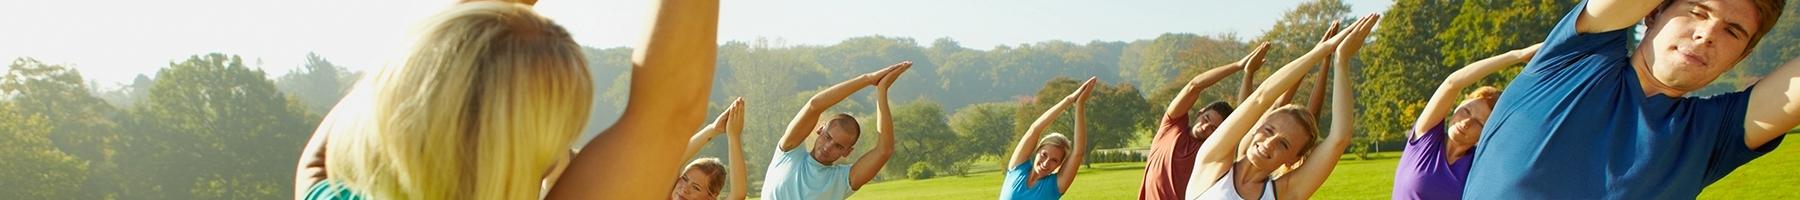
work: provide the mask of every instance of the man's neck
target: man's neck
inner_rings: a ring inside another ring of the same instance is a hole
[[[1640,55],[1633,55],[1630,63],[1640,87],[1644,93],[1644,97],[1649,97],[1662,94],[1672,98],[1684,96],[1686,92],[1681,90],[1674,89],[1666,85],[1655,79],[1648,62],[1643,60],[1648,56]]]

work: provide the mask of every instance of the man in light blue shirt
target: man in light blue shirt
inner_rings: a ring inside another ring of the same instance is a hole
[[[887,97],[888,89],[901,74],[910,67],[911,62],[901,62],[878,71],[858,76],[821,91],[811,98],[790,124],[786,133],[777,146],[778,150],[767,169],[761,194],[763,199],[845,199],[874,178],[893,152],[892,126]],[[878,141],[874,149],[866,153],[852,165],[834,164],[852,152],[854,145],[860,136],[860,126],[854,117],[847,114],[834,114],[825,125],[816,127],[820,113],[865,87],[873,87],[877,89],[876,97]],[[798,148],[811,134],[817,137],[810,149]]]

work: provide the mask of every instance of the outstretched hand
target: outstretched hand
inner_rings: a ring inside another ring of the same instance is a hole
[[[1095,86],[1097,82],[1097,77],[1091,77],[1084,82],[1078,90],[1079,94],[1076,100],[1076,106],[1079,107],[1085,104],[1090,98],[1092,90]]]
[[[732,103],[729,108],[726,109],[724,116],[729,116],[729,120],[726,127],[728,136],[735,138],[738,138],[742,135],[741,130],[743,130],[745,117],[745,102],[743,97],[737,97]]]
[[[1337,43],[1336,54],[1341,66],[1342,62],[1346,61],[1355,55],[1365,43],[1365,39],[1378,22],[1381,17],[1379,13],[1371,13],[1361,18],[1350,26],[1345,28],[1342,33],[1338,34]]]
[[[881,91],[886,91],[899,77],[902,74],[910,68],[913,63],[910,61],[905,61],[892,65],[876,73],[880,79],[873,84]]]
[[[1065,97],[1064,101],[1071,101],[1075,102],[1077,106],[1083,105],[1086,101],[1094,86],[1097,81],[1097,77],[1091,77],[1091,78],[1083,82],[1083,84],[1069,95]]]
[[[1254,71],[1260,68],[1264,61],[1267,51],[1270,46],[1269,42],[1263,42],[1257,46],[1247,55],[1238,62],[1237,65],[1242,66],[1245,71]]]

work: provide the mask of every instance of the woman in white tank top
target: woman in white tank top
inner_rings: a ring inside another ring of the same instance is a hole
[[[1310,51],[1275,72],[1231,114],[1202,146],[1187,189],[1187,199],[1307,199],[1326,179],[1343,151],[1348,146],[1354,119],[1354,100],[1347,66],[1334,68],[1332,119],[1330,136],[1320,140],[1313,115],[1302,106],[1288,105],[1271,110],[1272,104],[1281,94],[1293,89],[1308,70],[1306,66],[1312,66],[1336,50],[1338,66],[1343,66],[1361,47],[1365,38],[1376,23],[1380,15],[1371,14],[1346,27],[1344,31],[1321,42]],[[1275,178],[1274,172],[1282,167],[1299,163],[1303,157],[1305,163]],[[1242,152],[1238,152],[1240,144],[1245,147]]]

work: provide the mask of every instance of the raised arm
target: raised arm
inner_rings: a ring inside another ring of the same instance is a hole
[[[634,53],[630,95],[627,105],[618,122],[588,143],[583,149],[588,152],[576,155],[569,169],[549,193],[546,199],[567,199],[603,197],[622,199],[642,199],[667,198],[666,188],[675,181],[667,176],[678,173],[682,160],[679,154],[688,133],[692,133],[699,129],[691,125],[704,122],[706,98],[711,89],[714,71],[719,4],[718,0],[668,0],[657,3],[654,20],[647,42]]]
[[[1083,94],[1079,96],[1074,104],[1075,108],[1074,120],[1074,125],[1072,147],[1069,151],[1068,157],[1062,164],[1058,177],[1059,194],[1067,192],[1078,174],[1080,168],[1084,161],[1087,150],[1087,127],[1085,117],[1085,106],[1090,98],[1091,88],[1083,90]],[[1082,85],[1087,86],[1094,85],[1097,81],[1097,77],[1091,77]]]
[[[685,160],[690,160],[701,151],[710,140],[720,134],[725,132],[728,127],[735,116],[731,113],[737,105],[733,103],[732,107],[726,109],[710,124],[702,128],[689,139],[684,152],[681,157]]]
[[[1047,110],[1038,118],[1034,121],[1014,148],[1008,163],[1004,168],[1010,168],[1021,164],[1030,159],[1033,154],[1032,150],[1037,146],[1039,141],[1037,140],[1048,127],[1060,114],[1060,112],[1075,102],[1079,96],[1085,95],[1093,86],[1093,82],[1091,78],[1090,81],[1084,84],[1063,99],[1058,103]]]
[[[1196,76],[1188,82],[1170,103],[1167,108],[1163,117],[1165,119],[1185,115],[1203,91],[1231,74],[1246,68],[1259,68],[1269,44],[1265,42],[1256,47],[1244,58],[1238,62],[1213,68]]]
[[[1319,119],[1322,112],[1327,82],[1327,78],[1330,74],[1333,62],[1325,62],[1320,64],[1320,67],[1316,68],[1312,75],[1314,78],[1312,82],[1313,88],[1309,96],[1306,109],[1312,114],[1314,119]],[[1329,31],[1321,38],[1320,42],[1323,42],[1335,36],[1340,27],[1338,22],[1334,21],[1330,26]]]
[[[1503,54],[1477,61],[1454,72],[1442,82],[1427,103],[1425,109],[1421,112],[1412,129],[1414,133],[1424,133],[1428,129],[1444,120],[1456,106],[1461,91],[1466,87],[1494,72],[1530,59],[1542,45],[1535,44],[1528,47],[1507,52]],[[1411,134],[1408,140],[1417,139],[1421,134]]]
[[[1583,33],[1593,33],[1604,32],[1629,28],[1641,21],[1660,5],[1665,0],[1589,0],[1583,8],[1583,12],[1577,20],[1576,31]]]
[[[1352,27],[1355,31],[1349,32],[1337,49],[1337,63],[1334,69],[1332,107],[1332,121],[1328,136],[1318,145],[1312,148],[1301,165],[1279,179],[1277,187],[1286,187],[1276,196],[1282,199],[1308,199],[1327,179],[1337,163],[1344,150],[1349,144],[1354,131],[1356,117],[1354,112],[1355,102],[1348,63],[1360,49],[1366,36],[1375,23],[1378,16],[1371,14]]]
[[[897,68],[883,75],[876,85],[877,91],[876,100],[877,114],[876,118],[877,124],[878,139],[875,148],[861,156],[851,168],[850,186],[852,190],[856,190],[876,177],[893,153],[894,144],[893,128],[888,97],[889,89],[901,75],[910,68],[910,63],[904,63]]]
[[[1754,149],[1762,146],[1800,124],[1800,59],[1792,59],[1758,82],[1751,92],[1744,121],[1745,133],[1744,139],[1746,147]]]
[[[1233,101],[1241,104],[1251,93],[1257,86],[1256,76],[1260,69],[1261,59],[1257,59],[1259,65],[1253,67],[1248,65],[1240,65],[1245,67],[1240,86],[1234,100]],[[1266,41],[1263,45],[1267,45]],[[1254,51],[1251,53],[1259,53]],[[1265,47],[1258,47],[1259,49]]]
[[[1202,144],[1196,164],[1190,177],[1190,183],[1210,183],[1227,172],[1237,156],[1237,147],[1243,136],[1252,129],[1256,122],[1271,106],[1272,101],[1284,90],[1299,82],[1308,67],[1324,59],[1345,38],[1364,34],[1349,33],[1351,34],[1341,34],[1329,41],[1320,43],[1314,48],[1275,72],[1247,99],[1225,119],[1219,128]],[[1371,14],[1351,26],[1345,31],[1367,31],[1367,26],[1372,26],[1374,19],[1379,15]],[[1197,191],[1210,186],[1210,184],[1190,184],[1187,191]]]
[[[729,153],[729,162],[731,168],[730,177],[731,190],[727,198],[733,200],[741,200],[746,199],[748,183],[747,178],[748,172],[743,149],[743,139],[742,132],[744,125],[746,107],[743,98],[739,96],[728,111],[731,117],[727,130]]]
[[[809,131],[816,125],[819,115],[834,105],[865,87],[872,86],[881,81],[885,74],[898,68],[911,66],[911,62],[907,61],[890,66],[878,71],[857,76],[819,92],[809,99],[789,124],[787,130],[778,144],[778,150],[785,152],[801,145],[808,136]]]

